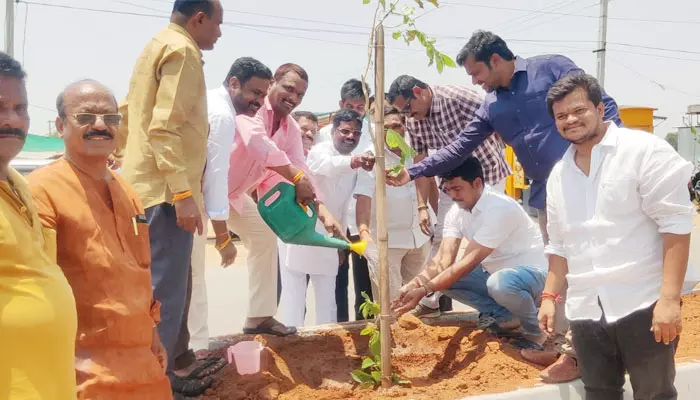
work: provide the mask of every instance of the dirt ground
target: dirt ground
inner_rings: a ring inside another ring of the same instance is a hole
[[[267,346],[263,354],[261,373],[253,376],[239,376],[234,365],[229,365],[219,373],[213,387],[200,399],[205,400],[259,400],[276,399],[331,400],[400,399],[453,400],[472,395],[505,392],[538,384],[538,373],[542,368],[524,361],[516,349],[472,326],[429,326],[410,316],[394,325],[392,332],[394,342],[393,363],[396,372],[413,383],[411,388],[394,388],[388,391],[377,391],[355,387],[349,373],[360,366],[361,356],[367,354],[367,338],[359,335],[359,331],[337,330],[304,337],[280,338],[258,336],[254,338]],[[677,359],[684,360],[700,358],[700,293],[684,298],[683,314],[684,324]],[[252,338],[243,336],[231,336],[231,343]]]

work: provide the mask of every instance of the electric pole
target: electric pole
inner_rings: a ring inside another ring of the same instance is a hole
[[[14,56],[14,4],[16,0],[6,0],[5,30],[5,51],[9,56]]]
[[[597,78],[601,86],[604,87],[605,73],[605,67],[607,44],[607,31],[608,9],[608,4],[609,0],[601,0],[600,3],[599,32],[598,49],[596,50],[597,54]]]

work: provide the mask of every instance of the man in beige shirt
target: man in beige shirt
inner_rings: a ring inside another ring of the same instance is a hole
[[[149,226],[152,261],[152,282],[155,298],[162,303],[162,320],[159,326],[159,332],[168,354],[168,373],[174,391],[187,396],[195,396],[212,384],[209,375],[226,365],[224,360],[210,358],[198,364],[194,354],[188,347],[187,312],[191,290],[191,272],[190,261],[194,233],[202,234],[203,223],[199,206],[202,202],[201,185],[207,150],[208,123],[205,81],[203,71],[202,50],[211,50],[221,34],[220,28],[223,18],[223,10],[219,0],[175,0],[171,23],[149,42],[138,59],[134,69],[127,98],[119,108],[124,118],[119,133],[117,161],[123,156],[122,174],[143,201]]]

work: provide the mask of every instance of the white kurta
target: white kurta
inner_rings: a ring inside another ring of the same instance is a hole
[[[332,215],[342,224],[346,220],[349,203],[352,197],[357,179],[357,171],[351,168],[351,155],[341,155],[335,148],[332,141],[327,141],[314,146],[309,153],[306,161],[308,166],[313,173],[319,189],[324,197],[324,203]],[[280,263],[288,269],[308,274],[327,275],[336,276],[339,268],[338,249],[312,246],[286,245],[285,258]],[[319,219],[316,228],[317,233],[329,236]]]

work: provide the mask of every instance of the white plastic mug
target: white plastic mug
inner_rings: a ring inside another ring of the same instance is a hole
[[[260,371],[260,365],[261,353],[264,347],[261,343],[254,341],[242,341],[232,346],[227,349],[227,358],[229,365],[235,360],[236,369],[240,375],[246,375],[255,374]]]

